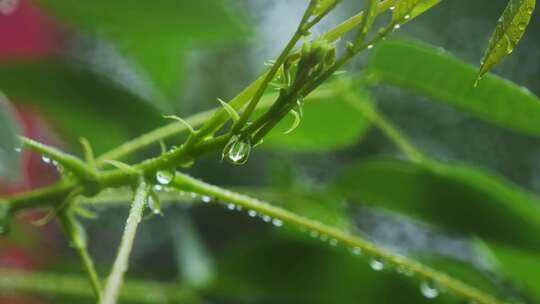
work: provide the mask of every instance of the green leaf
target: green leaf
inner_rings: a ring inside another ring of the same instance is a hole
[[[500,270],[518,286],[526,290],[529,298],[523,302],[530,303],[540,303],[540,280],[538,277],[538,273],[540,273],[540,253],[517,249],[497,244],[487,244],[489,248],[498,261]]]
[[[536,0],[510,0],[502,15],[499,19],[494,32],[491,37],[485,54],[482,60],[478,78],[479,79],[495,65],[501,61],[505,56],[511,53],[522,37],[528,25],[535,7]]]
[[[40,61],[21,63],[0,64],[0,89],[18,102],[34,105],[49,118],[66,139],[75,145],[80,137],[84,137],[88,139],[97,153],[103,152],[140,133],[162,124],[162,120],[154,106],[141,98],[99,77],[93,73],[78,66],[59,60],[45,60]]]
[[[19,153],[17,153],[15,149],[17,148],[19,142],[17,138],[18,128],[9,107],[7,98],[0,92],[0,178],[7,178],[13,181],[17,174],[19,159]]]
[[[474,89],[473,84],[477,75],[474,67],[463,62],[439,48],[415,42],[403,40],[389,40],[379,44],[373,51],[368,64],[368,72],[370,76],[379,81],[415,91],[454,106],[460,110],[470,112],[478,117],[514,130],[531,135],[540,136],[540,99],[525,88],[521,87],[495,75],[487,75],[480,85]]]
[[[337,191],[356,202],[361,202],[403,213],[413,217],[442,227],[450,231],[523,247],[540,250],[540,201],[531,194],[487,171],[457,163],[448,164],[432,161],[425,161],[421,163],[393,160],[371,160],[354,164],[336,181],[334,186]]]
[[[179,85],[184,52],[196,42],[226,42],[244,35],[246,30],[242,23],[243,18],[236,13],[232,15],[230,2],[221,0],[182,1],[168,0],[145,1],[127,0],[110,1],[100,0],[83,2],[66,0],[40,0],[39,2],[52,14],[67,24],[85,33],[89,33],[111,41],[130,59],[145,72],[158,88],[167,93],[171,93]]]
[[[287,134],[283,134],[294,124],[295,117],[291,114],[286,117],[265,137],[264,142],[260,147],[265,148],[272,148],[286,150],[293,152],[323,152],[348,147],[359,141],[367,132],[371,123],[357,110],[334,92],[332,88],[327,86],[328,90],[320,91],[321,93],[314,92],[304,100],[304,106],[300,106],[302,115],[298,126],[291,132]],[[264,98],[272,100],[277,95],[271,95]]]

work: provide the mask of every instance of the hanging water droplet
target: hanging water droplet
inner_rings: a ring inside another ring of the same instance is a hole
[[[204,195],[202,196],[201,197],[201,201],[204,203],[209,203],[213,200],[212,199],[210,196]]]
[[[429,299],[433,299],[437,297],[439,294],[439,292],[434,283],[432,282],[423,281],[420,285],[420,288],[422,295]]]
[[[410,14],[406,14],[404,17],[405,20],[411,19],[409,18],[411,17]]]
[[[45,155],[41,155],[43,156],[41,158],[43,162],[47,164],[51,163],[51,158]]]
[[[329,242],[330,245],[334,247],[337,246],[338,242],[338,240],[333,238],[333,240],[332,238]]]
[[[379,259],[375,258],[370,261],[370,266],[373,270],[378,271],[380,271],[384,269],[384,263]]]
[[[19,153],[22,152],[22,148],[20,147],[16,147],[15,150],[15,152]]]
[[[154,191],[157,191],[158,192],[163,190],[163,186],[159,184],[157,184],[153,186]]]
[[[351,253],[354,255],[361,255],[362,253],[362,249],[359,247],[354,247],[351,249]]]
[[[262,218],[263,221],[265,222],[269,222],[273,219],[271,217],[267,215],[263,215]]]
[[[156,172],[156,179],[159,183],[163,185],[167,185],[170,184],[173,179],[175,175],[175,171],[169,171],[161,170]]]
[[[391,6],[388,8],[392,11],[395,10],[395,6]]]
[[[244,164],[248,160],[251,149],[251,141],[249,136],[245,136],[241,137],[235,135],[231,137],[231,138],[225,147],[223,151],[223,157],[230,161],[232,163],[238,165]]]
[[[257,212],[254,210],[250,210],[249,209],[248,214],[250,217],[255,217],[257,216]]]
[[[315,230],[311,230],[310,235],[312,238],[317,238],[319,234],[319,232]]]
[[[322,234],[320,237],[320,240],[324,242],[326,242],[328,240],[328,236],[326,234]]]
[[[240,205],[237,205],[236,208],[237,211],[240,211],[244,208]]]
[[[197,198],[198,196],[198,194],[194,192],[190,192],[191,199],[192,198]]]
[[[147,204],[149,208],[152,212],[154,214],[161,214],[161,206],[158,198],[156,194],[155,193],[151,193],[147,198]]]
[[[400,24],[395,24],[393,28],[395,30],[399,29],[401,26]]]
[[[371,49],[375,46],[373,44],[369,44],[367,47],[367,49]]]
[[[272,224],[277,227],[279,227],[283,226],[283,224],[282,220],[275,218],[272,220]]]
[[[234,203],[228,203],[227,205],[227,209],[230,210],[235,210],[236,206]]]

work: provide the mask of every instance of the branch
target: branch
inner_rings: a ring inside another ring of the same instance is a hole
[[[127,219],[125,228],[115,261],[112,268],[112,271],[107,281],[102,300],[102,304],[115,304],[121,289],[124,275],[128,268],[129,256],[132,249],[137,228],[142,218],[143,211],[146,203],[147,193],[147,186],[142,178],[135,192],[135,196]]]
[[[74,218],[69,209],[65,209],[60,211],[58,215],[59,220],[62,225],[64,230],[67,235],[72,247],[74,247],[78,254],[83,264],[90,281],[94,294],[98,300],[101,299],[102,293],[101,284],[95,268],[92,259],[87,250],[86,237],[85,232],[80,224]]]
[[[408,257],[394,253],[384,248],[378,246],[360,237],[302,216],[262,201],[208,184],[181,173],[177,173],[172,185],[180,189],[214,197],[219,201],[231,202],[242,207],[246,210],[252,210],[262,215],[271,217],[280,224],[284,223],[299,227],[309,231],[313,231],[320,235],[326,235],[330,239],[356,251],[360,251],[391,265],[394,265],[420,278],[433,283],[467,300],[481,304],[502,304],[503,302],[475,288]]]
[[[92,290],[88,285],[85,277],[77,275],[73,275],[23,271],[19,270],[5,269],[0,269],[0,290],[27,292],[47,295],[51,294],[63,296],[89,298],[93,296]],[[126,282],[122,292],[120,293],[119,298],[122,302],[132,302],[153,304],[156,303],[203,303],[200,299],[188,289],[183,288],[176,283],[172,284],[159,283],[148,281],[130,280]]]

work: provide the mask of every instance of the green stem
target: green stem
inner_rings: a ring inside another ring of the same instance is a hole
[[[467,300],[481,304],[502,304],[503,302],[477,289],[447,275],[412,259],[402,255],[394,253],[384,248],[378,246],[358,236],[327,225],[315,220],[310,219],[262,201],[212,185],[203,182],[181,173],[177,173],[172,185],[180,189],[214,197],[219,201],[231,202],[242,207],[247,210],[253,210],[260,214],[269,216],[273,218],[281,221],[281,223],[287,224],[315,232],[319,235],[326,235],[329,239],[333,239],[349,248],[360,250],[368,255],[385,261],[385,262],[398,267],[416,275],[416,277],[434,282],[439,286]]]
[[[188,130],[184,125],[177,123],[172,123],[144,134],[117,147],[105,153],[96,159],[97,166],[104,166],[106,160],[114,159],[118,160],[141,149],[156,143],[164,139],[181,133]],[[211,110],[199,113],[186,119],[186,121],[195,127],[205,124],[199,131],[202,138],[214,133],[223,124],[230,118],[224,109],[217,108]],[[363,10],[357,14],[324,33],[322,37],[332,43],[337,40],[348,32],[354,29],[362,22],[364,13]],[[235,110],[239,110],[248,102],[249,102],[267,77],[268,71],[258,77],[255,81],[250,84],[240,93],[232,99],[229,103]],[[386,0],[378,4],[378,15],[388,10],[395,0]]]
[[[59,220],[63,227],[72,245],[77,252],[84,266],[85,270],[89,277],[93,292],[98,300],[102,298],[102,290],[100,281],[92,259],[87,251],[86,240],[83,229],[67,208],[58,213]]]
[[[314,1],[310,1],[295,32],[272,66],[270,70],[266,75],[260,86],[258,88],[255,94],[238,120],[233,127],[232,132],[234,134],[241,130],[255,109],[257,105],[267,88],[269,84],[274,78],[281,67],[295,46],[298,42],[314,24],[306,24],[311,14],[314,3]]]
[[[123,282],[124,275],[128,268],[129,256],[132,249],[138,225],[141,221],[144,208],[146,203],[148,187],[142,178],[135,192],[135,196],[127,219],[125,228],[118,251],[118,253],[113,265],[111,273],[107,281],[102,300],[102,304],[115,304],[121,289]]]
[[[390,139],[412,160],[416,162],[420,162],[425,158],[422,152],[409,142],[410,141],[381,114],[367,101],[350,89],[343,91],[342,95],[344,99],[374,124]]]
[[[0,269],[0,290],[36,293],[36,294],[53,295],[82,298],[89,298],[93,296],[93,291],[89,288],[85,277],[78,275],[59,274],[8,269]],[[172,284],[159,283],[148,281],[128,280],[118,298],[123,302],[132,302],[153,304],[156,303],[203,303],[197,296],[187,289],[180,286],[176,283]]]
[[[20,137],[21,142],[24,147],[28,148],[40,153],[45,156],[49,157],[57,162],[68,170],[72,172],[79,178],[86,181],[95,181],[96,179],[97,173],[94,169],[84,162],[78,158],[71,155],[63,152],[55,148],[48,146],[25,137]]]

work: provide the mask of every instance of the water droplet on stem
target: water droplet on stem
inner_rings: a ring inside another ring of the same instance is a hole
[[[374,270],[376,271],[380,271],[384,269],[384,263],[380,260],[381,259],[375,258],[370,261],[370,267]]]
[[[156,175],[156,179],[159,183],[163,185],[167,185],[171,183],[175,175],[175,172],[171,170],[172,171],[159,170],[161,171],[157,171]]]
[[[433,299],[437,297],[439,294],[439,290],[438,290],[433,282],[423,281],[420,285],[420,290],[423,296],[424,296],[429,299]]]

